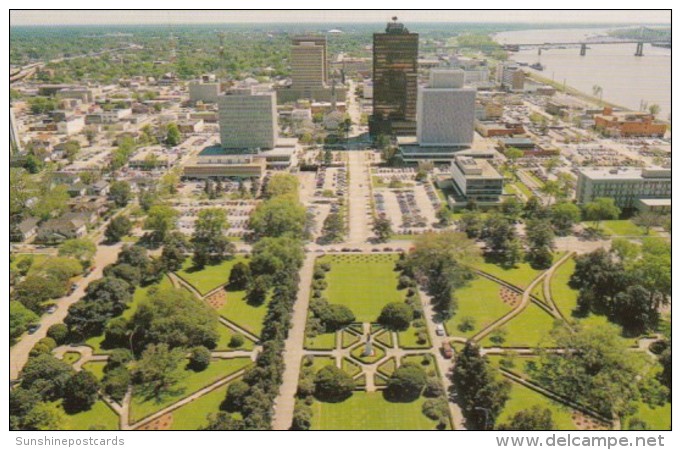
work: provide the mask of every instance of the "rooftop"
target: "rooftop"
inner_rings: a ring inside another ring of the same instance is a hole
[[[637,168],[623,168],[611,167],[589,168],[584,168],[580,170],[580,175],[581,175],[592,180],[611,180],[615,179],[628,180],[633,180],[647,178],[671,178],[671,169],[661,167],[653,166],[645,169]]]

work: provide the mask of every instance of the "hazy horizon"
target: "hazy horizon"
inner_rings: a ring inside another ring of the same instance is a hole
[[[216,10],[185,11],[169,10],[136,10],[114,11],[84,10],[11,10],[10,15],[10,26],[50,25],[138,25],[170,24],[185,25],[208,24],[289,23],[379,23],[387,21],[395,14],[401,21],[415,23],[444,23],[539,24],[553,25],[558,24],[593,25],[607,24],[620,25],[650,24],[663,25],[671,25],[671,11],[593,11],[589,10],[573,11],[484,10],[451,11],[431,10],[427,11],[393,10],[368,11],[360,10],[256,10],[244,11]]]

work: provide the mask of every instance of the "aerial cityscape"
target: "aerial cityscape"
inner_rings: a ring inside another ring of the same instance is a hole
[[[671,9],[633,22],[581,22],[565,14],[560,22],[496,21],[481,14],[479,21],[408,21],[400,11],[372,11],[381,21],[234,21],[166,20],[98,23],[85,12],[71,11],[72,21],[48,25],[50,11],[10,11],[10,402],[10,430],[478,430],[671,431]],[[131,11],[110,11],[111,16],[134,17]]]

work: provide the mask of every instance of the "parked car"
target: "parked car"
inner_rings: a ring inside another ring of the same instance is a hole
[[[59,307],[55,304],[51,304],[46,310],[46,312],[49,314],[53,314],[57,309]]]
[[[442,324],[438,324],[435,329],[437,335],[439,336],[443,336],[446,334],[445,331],[445,330]]]
[[[40,324],[32,324],[27,328],[28,334],[32,334],[31,335],[37,332],[37,330],[39,330],[41,326]]]
[[[453,356],[453,350],[449,342],[445,340],[442,344],[442,352],[443,356],[447,359],[451,359]]]

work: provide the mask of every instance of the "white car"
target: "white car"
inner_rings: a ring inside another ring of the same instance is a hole
[[[445,330],[442,324],[437,324],[435,330],[437,335],[440,336],[444,336],[445,334]]]

